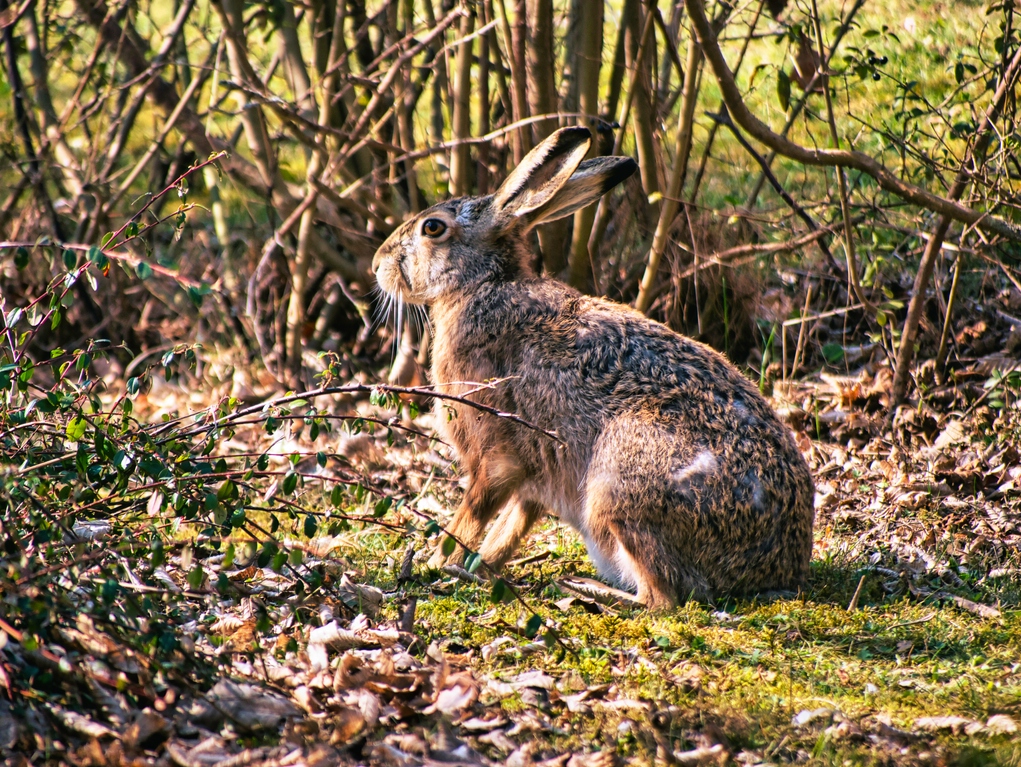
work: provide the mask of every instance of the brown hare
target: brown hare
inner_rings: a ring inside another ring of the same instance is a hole
[[[626,157],[600,157],[583,162],[591,139],[586,127],[560,129],[529,153],[493,196],[461,198],[435,205],[398,228],[379,249],[372,264],[380,287],[391,299],[429,307],[434,336],[432,378],[441,391],[462,394],[557,434],[559,441],[526,426],[461,405],[439,400],[437,410],[445,438],[455,447],[471,481],[448,531],[492,566],[500,567],[513,555],[524,535],[544,513],[551,512],[580,532],[599,573],[611,582],[637,592],[637,599],[651,608],[665,608],[691,597],[707,599],[716,594],[795,589],[807,579],[812,543],[814,482],[793,438],[755,387],[721,355],[626,306],[582,294],[556,280],[535,275],[526,234],[536,225],[573,214],[633,174],[637,164]],[[443,565],[442,543],[429,564]],[[498,514],[497,520],[483,540],[486,525]]]

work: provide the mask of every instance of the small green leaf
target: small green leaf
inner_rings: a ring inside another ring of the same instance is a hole
[[[187,576],[187,580],[190,587],[194,590],[198,590],[202,585],[205,577],[205,573],[200,565],[196,564],[189,572]]]
[[[339,508],[342,502],[344,493],[342,484],[335,484],[331,491],[330,502],[334,508]]]
[[[298,477],[297,473],[290,472],[286,474],[282,484],[282,490],[284,494],[289,495],[295,491],[297,485]]]
[[[233,566],[236,551],[234,543],[230,543],[227,547],[221,566],[221,569],[227,569]]]
[[[150,265],[143,261],[139,261],[135,266],[136,276],[141,280],[146,280],[153,276],[153,271]]]
[[[113,232],[107,232],[103,237],[101,241],[101,248],[105,249],[110,242],[113,238],[115,233]]]
[[[508,585],[505,580],[501,578],[498,578],[494,581],[491,593],[491,601],[496,604],[506,601],[512,597],[512,593]]]
[[[275,572],[280,572],[287,562],[288,557],[287,552],[280,550],[273,557],[270,567]]]
[[[526,624],[524,631],[527,638],[531,639],[535,637],[543,624],[541,617],[537,614],[533,614]]]
[[[470,573],[476,572],[482,563],[482,559],[479,553],[472,552],[465,558],[465,568]]]
[[[17,270],[23,270],[28,265],[29,259],[29,253],[27,249],[23,247],[18,247],[15,252],[14,263]]]
[[[235,498],[238,494],[235,483],[232,480],[228,479],[222,483],[217,491],[217,499],[222,502]]]
[[[448,557],[452,555],[456,549],[457,543],[455,539],[449,535],[444,537],[441,545],[441,549],[443,556]]]
[[[73,442],[79,442],[85,433],[88,425],[87,421],[82,416],[76,416],[68,422],[66,429],[66,435],[68,439]]]
[[[391,507],[393,502],[391,497],[384,497],[377,502],[374,507],[374,516],[378,518],[384,516]]]
[[[831,364],[838,364],[844,357],[844,348],[838,343],[831,343],[833,342],[823,345],[822,350],[823,355],[827,362]]]
[[[789,76],[784,69],[779,69],[777,79],[777,95],[781,106],[784,112],[788,111],[790,106],[791,86],[791,81]]]
[[[303,528],[304,533],[307,538],[312,538],[316,535],[318,526],[317,521],[313,515],[310,514],[305,517]]]
[[[163,542],[158,538],[152,541],[151,554],[151,563],[154,568],[162,565],[165,561],[165,551]]]

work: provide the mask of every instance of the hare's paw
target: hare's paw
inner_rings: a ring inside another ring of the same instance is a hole
[[[464,548],[457,544],[451,551],[451,544],[447,541],[454,540],[444,534],[438,542],[435,550],[426,565],[431,569],[438,570],[442,569],[444,565],[451,564],[462,565],[465,557]],[[445,550],[451,552],[448,555]]]

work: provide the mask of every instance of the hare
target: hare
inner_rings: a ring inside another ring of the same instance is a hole
[[[711,599],[715,594],[794,589],[806,581],[812,545],[814,481],[795,441],[753,384],[720,354],[623,305],[582,294],[557,280],[535,275],[526,234],[536,225],[573,214],[633,174],[637,166],[629,157],[600,157],[584,161],[591,139],[585,127],[559,129],[529,153],[492,196],[454,199],[434,206],[400,226],[377,251],[372,264],[379,286],[392,299],[429,307],[433,331],[432,379],[439,391],[466,396],[556,434],[558,440],[518,422],[449,401],[437,401],[442,433],[457,451],[470,482],[448,531],[495,569],[511,558],[523,537],[543,514],[552,513],[579,531],[602,578],[631,591],[650,609],[666,609],[688,598]],[[441,542],[429,564],[437,568],[446,561]]]

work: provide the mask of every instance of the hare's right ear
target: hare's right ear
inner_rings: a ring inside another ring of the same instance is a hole
[[[591,133],[586,127],[561,128],[549,136],[527,154],[494,194],[491,208],[499,225],[506,225],[523,217],[527,220],[554,197],[571,177],[588,152],[591,140]]]

